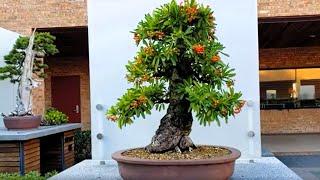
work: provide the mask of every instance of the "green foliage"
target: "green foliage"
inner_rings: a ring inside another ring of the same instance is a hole
[[[122,97],[115,106],[113,106],[109,109],[108,114],[109,119],[113,120],[118,122],[118,126],[121,128],[127,124],[131,124],[133,122],[132,117],[138,117],[142,116],[144,118],[146,114],[151,114],[151,111],[155,103],[156,103],[164,97],[164,83],[158,80],[157,80],[149,86],[136,86],[133,88],[128,89],[126,93]]]
[[[141,116],[144,118],[146,114],[150,114],[151,109],[155,106],[159,110],[163,109],[165,103],[168,103],[172,95],[179,93],[182,98],[186,98],[191,102],[191,107],[190,111],[194,111],[199,120],[202,125],[206,125],[215,120],[220,125],[219,118],[223,117],[227,120],[229,116],[239,112],[244,102],[240,100],[241,93],[236,93],[233,88],[235,72],[228,64],[224,63],[222,57],[228,57],[223,53],[224,47],[215,36],[215,31],[216,25],[214,19],[213,12],[210,7],[199,4],[194,0],[186,0],[180,4],[173,0],[171,2],[160,7],[155,10],[150,14],[146,14],[144,19],[140,21],[137,27],[133,32],[135,41],[138,47],[138,51],[134,59],[128,63],[126,67],[128,72],[126,76],[129,82],[133,83],[133,87],[129,89],[121,98],[119,98],[117,103],[108,110],[107,115],[108,119],[118,122],[119,128],[132,123],[134,118]],[[185,74],[181,83],[176,87],[168,88],[172,83],[174,69],[183,69]],[[142,104],[138,99],[142,97],[146,99]],[[211,106],[217,102],[217,106]],[[151,92],[146,95],[146,91]]]
[[[63,124],[68,122],[68,118],[67,115],[59,111],[54,108],[48,108],[45,113],[44,118],[44,124],[47,125],[58,125]]]
[[[185,92],[187,98],[190,102],[190,107],[196,114],[196,116],[200,122],[200,124],[205,126],[206,124],[210,124],[211,122],[216,121],[220,127],[219,118],[223,118],[227,121],[229,116],[235,116],[235,107],[241,107],[243,102],[239,101],[240,96],[241,98],[241,93],[236,93],[232,87],[228,91],[223,89],[219,90],[212,84],[185,82],[185,84],[181,85],[180,90]]]
[[[91,154],[91,131],[83,131],[79,130],[75,132],[75,149],[74,147],[75,153],[75,162],[78,163],[82,161],[87,159],[91,159],[92,155]]]
[[[44,178],[45,179],[49,179],[49,178],[54,176],[58,174],[58,172],[54,170],[54,171],[49,172],[45,173]]]
[[[40,173],[39,173],[35,171],[31,171],[24,176],[20,176],[20,174],[18,173],[0,173],[0,180],[44,180],[48,179],[53,176],[57,174],[59,174],[55,171],[49,172],[44,175],[46,176],[41,176]]]
[[[4,59],[6,64],[4,67],[0,67],[0,80],[11,79],[9,80],[13,83],[19,82],[22,72],[22,68],[25,56],[25,52],[23,51],[27,48],[29,41],[29,37],[20,36],[16,41],[14,45],[12,50],[10,51],[8,55],[4,56]],[[35,37],[33,50],[40,52],[45,54],[43,55],[53,55],[59,52],[54,44],[55,37],[46,32],[35,33]],[[48,67],[41,58],[35,58],[34,63],[33,71],[38,77],[43,78],[46,76],[42,70]]]

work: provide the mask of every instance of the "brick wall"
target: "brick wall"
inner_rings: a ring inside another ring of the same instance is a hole
[[[265,49],[260,49],[259,53],[259,59],[260,69],[270,69],[277,68],[275,69],[288,68],[303,68],[320,67],[320,47],[300,47],[296,48],[287,48]]]
[[[38,28],[53,27],[81,26],[87,26],[87,19],[86,0],[1,0],[0,7],[0,27],[23,34],[29,35],[31,28],[38,27]]]
[[[320,119],[318,116],[320,113],[320,109],[296,109],[292,110],[261,110],[260,115],[261,113],[261,134],[278,134],[311,133],[320,133]]]
[[[259,17],[264,17],[285,16],[291,16],[310,15],[319,15],[320,13],[320,4],[319,0],[258,0],[258,13]]]
[[[69,76],[76,75],[80,76],[80,86],[81,106],[80,104],[81,110],[81,121],[84,129],[90,129],[90,101],[89,68],[88,59],[84,57],[74,57],[70,58],[51,58],[47,60],[47,64],[49,65],[49,69],[46,70],[47,77],[45,80],[45,89],[44,93],[45,105],[46,108],[51,106],[51,76]]]

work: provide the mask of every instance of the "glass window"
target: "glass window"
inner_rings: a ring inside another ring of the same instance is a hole
[[[260,87],[261,109],[281,109],[304,108],[316,108],[320,107],[320,68],[310,68],[308,69],[292,69],[270,70],[260,70]]]

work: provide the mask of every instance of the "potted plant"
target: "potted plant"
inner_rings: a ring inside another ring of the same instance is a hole
[[[4,117],[4,122],[5,126],[9,129],[22,129],[37,128],[40,124],[42,117],[41,115],[36,115],[38,116],[32,114],[32,99],[31,97],[32,89],[39,86],[39,81],[35,78],[44,78],[45,76],[43,69],[48,67],[44,62],[44,57],[48,55],[53,55],[59,52],[54,44],[55,37],[45,32],[41,33],[37,33],[35,28],[30,37],[20,36],[16,41],[13,48],[8,55],[7,54],[4,58],[6,66],[0,68],[0,80],[10,79],[10,83],[18,83],[18,88],[16,102],[16,106],[15,110],[8,115],[2,114]]]
[[[244,101],[240,100],[242,94],[233,90],[235,72],[222,59],[224,47],[215,36],[215,30],[216,26],[211,8],[198,3],[194,0],[187,0],[179,4],[174,0],[170,2],[158,8],[151,14],[147,14],[134,31],[134,39],[139,49],[133,61],[130,61],[126,67],[128,72],[126,76],[129,82],[133,83],[133,87],[129,89],[106,113],[109,120],[116,122],[120,128],[132,123],[135,118],[141,117],[145,118],[145,114],[150,114],[153,107],[160,111],[167,107],[167,112],[160,121],[160,125],[152,139],[150,144],[143,148],[132,149],[115,152],[112,156],[118,163],[120,174],[125,179],[227,179],[232,175],[235,161],[240,156],[240,152],[233,148],[206,145],[202,146],[195,145],[189,136],[193,121],[193,113],[201,125],[205,126],[214,123],[220,124],[220,119],[227,121],[229,116],[233,116],[241,111]]]
[[[69,119],[67,115],[60,111],[52,107],[49,107],[45,112],[43,120],[42,125],[46,126],[55,125],[59,125],[67,123]]]

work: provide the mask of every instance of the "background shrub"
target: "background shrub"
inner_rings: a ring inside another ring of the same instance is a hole
[[[54,171],[46,173],[44,176],[41,176],[39,172],[35,171],[31,171],[24,176],[20,176],[20,174],[18,173],[0,173],[0,180],[44,180],[48,179],[53,176],[57,174],[57,171]]]
[[[91,131],[83,131],[79,130],[75,132],[75,162],[77,163],[82,161],[86,159],[90,159],[92,158],[91,153]]]
[[[65,114],[61,112],[54,108],[50,108],[46,110],[44,117],[43,125],[58,125],[63,124],[68,122],[68,116]]]

